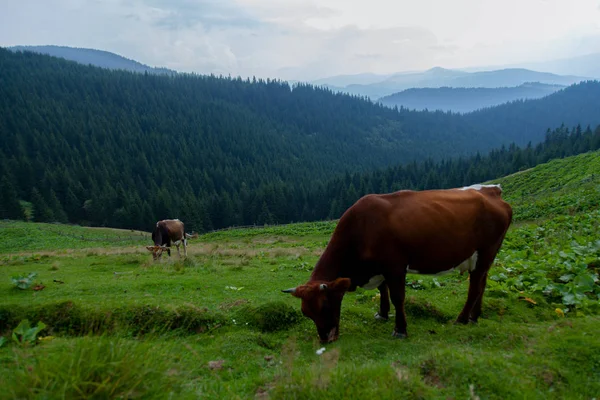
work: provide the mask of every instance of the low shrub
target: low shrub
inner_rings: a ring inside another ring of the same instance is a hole
[[[271,332],[288,329],[292,326],[298,323],[301,319],[300,313],[295,309],[289,305],[282,302],[270,302],[254,307],[248,306],[243,308],[240,313],[240,320],[247,322],[249,326],[259,329],[262,332]]]

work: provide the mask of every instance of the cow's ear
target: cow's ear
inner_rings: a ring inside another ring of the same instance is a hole
[[[146,246],[146,249],[150,251],[153,251],[154,249],[154,247],[152,246]]]
[[[328,289],[334,291],[338,293],[344,293],[350,288],[351,284],[351,280],[348,278],[339,278],[334,281],[329,283],[328,285]]]

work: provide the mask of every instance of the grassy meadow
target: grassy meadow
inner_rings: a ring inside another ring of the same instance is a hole
[[[151,243],[147,232],[0,221],[0,335],[0,399],[27,398],[53,399],[94,398],[345,399],[349,398],[532,399],[589,399],[600,398],[600,288],[598,277],[600,265],[600,152],[559,160],[498,180],[515,210],[515,220],[489,277],[482,317],[477,325],[459,326],[452,324],[465,302],[469,276],[456,273],[435,277],[409,275],[407,293],[408,339],[392,339],[393,322],[379,322],[372,317],[378,308],[378,291],[360,289],[344,297],[339,340],[320,353],[314,324],[300,313],[300,301],[279,291],[305,282],[335,227],[335,222],[317,222],[251,229],[235,229],[207,234],[189,241],[188,259],[178,258],[176,249],[156,263],[144,246]],[[40,320],[47,326],[36,335],[17,327],[26,318],[34,327]]]

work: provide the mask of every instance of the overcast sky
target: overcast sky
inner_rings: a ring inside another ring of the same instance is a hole
[[[600,51],[600,0],[257,0],[0,0],[0,46],[51,44],[107,50],[152,66],[168,67],[180,71],[297,79],[312,79],[334,75],[366,72],[383,73],[426,69],[436,66],[451,68],[512,64],[529,61],[540,61]]]

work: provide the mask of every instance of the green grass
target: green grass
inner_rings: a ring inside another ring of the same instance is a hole
[[[563,159],[556,159],[526,171],[518,173],[493,181],[502,185],[505,199],[513,205],[515,221],[530,220],[558,215],[571,214],[598,209],[600,204],[600,151],[595,151]]]
[[[0,221],[0,241],[3,245],[0,249],[0,254],[11,254],[35,251],[51,251],[62,250],[66,252],[75,249],[83,249],[132,246],[140,246],[149,242],[150,233],[137,231],[108,228],[91,228],[62,224],[31,223],[10,221]]]
[[[598,273],[600,266],[600,210],[589,206],[597,197],[599,181],[585,178],[596,172],[597,156],[584,155],[549,163],[501,180],[506,198],[514,205],[517,216],[489,278],[480,324],[460,327],[452,323],[465,302],[469,277],[453,274],[437,277],[410,275],[407,290],[408,340],[392,339],[392,324],[373,320],[378,307],[377,291],[361,290],[347,294],[343,302],[340,339],[319,356],[315,352],[320,348],[313,323],[300,315],[299,300],[279,291],[306,281],[336,222],[306,223],[264,228],[227,230],[191,239],[186,261],[174,255],[155,263],[144,247],[151,239],[137,232],[27,223],[0,222],[0,237],[5,245],[0,256],[0,333],[7,339],[0,351],[0,399],[25,398],[283,398],[312,399],[373,398],[592,399],[600,394],[600,321]],[[30,348],[11,343],[10,332],[24,319],[49,325],[40,335],[52,337]],[[46,286],[41,291],[15,289],[10,277],[37,272],[36,283]]]

